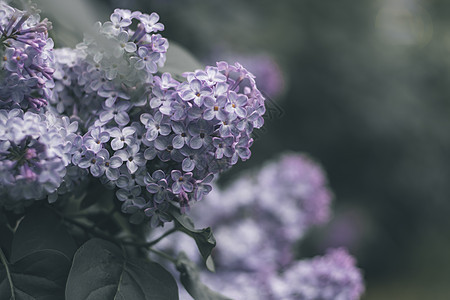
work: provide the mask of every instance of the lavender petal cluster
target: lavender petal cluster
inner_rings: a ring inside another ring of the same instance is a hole
[[[221,241],[223,248],[219,247],[215,250],[215,257],[216,265],[233,271],[257,272],[261,274],[272,273],[291,264],[294,258],[292,247],[295,242],[302,238],[305,233],[311,226],[324,223],[329,220],[332,193],[328,187],[326,176],[322,168],[305,154],[286,153],[276,160],[268,163],[257,171],[245,173],[232,182],[224,189],[214,188],[200,206],[194,206],[191,213],[197,227],[212,227],[217,240]],[[169,248],[173,242],[169,239],[161,244]],[[178,250],[188,251],[184,245]]]
[[[321,167],[306,155],[293,153],[286,153],[277,160],[266,164],[256,172],[249,172],[242,175],[223,190],[212,194],[203,205],[209,214],[202,214],[199,207],[199,214],[194,210],[194,220],[201,226],[208,226],[217,227],[215,234],[218,239],[234,240],[236,236],[228,225],[235,224],[233,228],[242,232],[243,236],[250,236],[249,245],[244,247],[239,254],[240,247],[234,247],[229,251],[216,251],[224,265],[246,266],[250,271],[260,266],[257,255],[241,261],[237,259],[245,256],[245,251],[252,249],[263,256],[270,257],[270,249],[277,249],[269,261],[274,264],[271,268],[275,269],[289,263],[292,258],[291,245],[302,237],[311,226],[326,223],[330,217],[330,206],[333,196],[328,186],[326,175]],[[260,251],[256,249],[265,249]]]
[[[233,299],[253,299],[276,300],[280,299],[287,300],[356,300],[360,298],[364,291],[364,285],[361,271],[356,267],[355,260],[345,249],[341,248],[329,249],[325,255],[312,258],[299,260],[294,263],[280,273],[273,273],[266,276],[265,280],[261,280],[260,274],[256,273],[234,272],[218,272],[212,276],[210,274],[202,273],[202,281],[212,288]]]
[[[48,196],[50,201],[55,200],[59,189],[66,178],[72,175],[65,169],[70,165],[74,142],[78,136],[76,133],[78,125],[75,121],[71,123],[67,117],[60,117],[51,113],[39,114],[28,111],[24,113],[20,108],[10,110],[0,110],[0,206],[13,210],[19,211],[25,206],[36,200],[42,199]]]
[[[53,43],[52,39],[48,37],[48,30],[51,29],[51,24],[47,19],[41,20],[35,9],[31,8],[27,11],[21,11],[8,5],[4,1],[0,1],[0,55],[1,59],[0,82],[0,109],[8,109],[17,108],[38,110],[48,104],[48,100],[54,85],[52,75],[54,71],[53,64]]]
[[[290,242],[300,237],[306,229],[313,225],[319,224],[323,224],[329,220],[331,212],[330,206],[333,195],[329,188],[325,173],[321,166],[306,155],[302,154],[288,153],[281,156],[280,161],[264,166],[257,176],[257,180],[259,192],[257,202],[263,210],[272,211],[280,221],[284,229],[283,234]],[[274,206],[274,199],[277,199],[276,209]]]
[[[341,271],[343,277],[354,279],[337,283],[330,281],[323,281],[323,285],[310,287],[312,293],[319,297],[305,298],[294,291],[296,287],[301,286],[308,276],[318,279],[315,273],[295,277],[297,265],[306,264],[308,260],[294,260],[293,246],[312,225],[324,223],[329,220],[332,194],[327,185],[327,179],[321,167],[306,155],[293,153],[288,153],[281,156],[278,160],[267,163],[260,170],[243,174],[223,190],[214,187],[201,206],[194,206],[191,213],[197,227],[212,227],[216,239],[220,242],[212,255],[218,272],[212,276],[204,272],[202,280],[212,288],[234,299],[321,299],[321,290],[328,290],[330,297],[325,299],[334,299],[339,297],[342,289],[354,289],[353,297],[341,299],[358,299],[363,290],[361,273],[355,266],[354,260],[345,250],[337,250],[329,260],[337,259],[347,263],[344,268],[339,269],[344,263],[335,262],[336,269]],[[176,233],[157,244],[162,249],[176,252],[183,251],[197,262],[201,261],[195,243],[187,236],[180,233]],[[289,279],[288,284],[282,285],[283,281]],[[160,236],[161,231],[154,236]],[[293,290],[287,290],[291,285]]]
[[[185,74],[186,81],[178,82],[168,73],[158,73],[158,67],[165,62],[168,43],[158,32],[164,28],[156,13],[148,14],[116,9],[108,22],[97,24],[93,36],[89,36],[75,49],[62,48],[55,51],[55,87],[51,103],[56,110],[80,122],[83,136],[79,141],[77,153],[73,156],[72,163],[100,180],[109,187],[116,188],[117,199],[122,202],[122,211],[131,215],[130,222],[139,223],[146,219],[155,227],[169,220],[167,209],[174,203],[183,213],[189,209],[191,202],[200,200],[213,189],[210,184],[215,175],[236,164],[239,159],[244,160],[250,158],[251,135],[254,128],[260,128],[264,122],[262,115],[265,111],[264,98],[257,88],[254,76],[239,64],[230,65],[224,62]]]
[[[155,12],[149,15],[137,11],[133,12],[123,9],[116,9],[108,21],[103,23],[97,22],[93,31],[86,35],[83,42],[77,45],[76,49],[62,48],[55,51],[56,68],[55,73],[55,89],[50,100],[53,106],[57,108],[58,112],[83,120],[83,127],[87,129],[92,126],[104,125],[113,118],[120,126],[128,121],[128,114],[133,108],[145,105],[148,93],[153,87],[153,76],[157,71],[159,66],[164,64],[169,42],[158,33],[165,28],[159,21],[159,17]],[[117,117],[118,110],[122,111]]]
[[[297,262],[291,266],[279,276],[272,279],[270,283],[273,299],[294,299],[315,300],[319,299],[328,300],[352,300],[359,299],[364,291],[364,287],[361,272],[355,265],[355,259],[343,248],[329,249],[327,254],[323,256],[318,256],[311,259],[305,259]]]

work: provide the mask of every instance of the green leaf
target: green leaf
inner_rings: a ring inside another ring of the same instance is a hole
[[[171,74],[173,78],[183,82],[185,79],[181,74],[188,71],[193,71],[197,69],[203,69],[204,67],[195,57],[181,46],[175,42],[170,41],[168,50],[166,56],[167,58],[164,67],[158,69],[162,73],[167,72]]]
[[[196,266],[193,262],[188,259],[185,253],[181,252],[178,257],[176,265],[177,269],[180,273],[180,280],[183,285],[190,295],[196,300],[230,300],[230,299],[212,290],[201,282],[199,273]]]
[[[66,280],[70,267],[70,261],[61,252],[47,249],[34,252],[22,258],[13,264],[9,264],[9,269],[14,292],[16,300],[32,300],[36,299],[43,300],[59,300],[64,299],[64,291]],[[6,270],[3,264],[0,264],[0,300],[11,300],[11,289]]]
[[[79,248],[74,257],[66,287],[66,300],[128,299],[139,300],[148,300],[152,299],[169,300],[178,300],[178,294],[177,284],[171,274],[161,266],[156,263],[133,258],[128,258],[119,247],[110,242],[96,238],[88,241]]]
[[[207,267],[210,271],[214,272],[214,264],[212,260],[211,255],[212,251],[216,245],[216,241],[210,227],[201,229],[195,229],[194,223],[188,216],[180,214],[178,211],[172,209],[171,214],[175,220],[175,225],[178,230],[183,232],[187,234],[192,237],[195,241],[200,252],[205,262]]]
[[[58,251],[70,261],[71,261],[77,247],[71,236],[67,233],[60,217],[49,209],[44,207],[40,207],[26,215],[19,225],[14,235],[11,250],[11,257],[10,261],[14,263],[24,257],[37,251],[48,249]]]
[[[0,268],[0,300],[14,298],[11,294],[12,289],[16,299],[23,299],[56,300],[63,299],[66,279],[68,275],[71,263],[71,259],[76,249],[75,243],[65,230],[59,217],[47,208],[40,207],[26,215],[19,225],[12,239],[11,248],[11,252],[9,261],[3,256]]]

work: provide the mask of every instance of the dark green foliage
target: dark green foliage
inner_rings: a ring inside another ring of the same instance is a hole
[[[56,250],[66,257],[70,262],[77,248],[77,247],[74,241],[69,234],[68,234],[62,221],[57,215],[48,209],[44,208],[40,208],[28,214],[27,214],[20,224],[14,235],[12,246],[11,261],[15,262],[28,255],[41,250]]]
[[[205,261],[207,267],[210,271],[214,271],[214,265],[211,256],[212,251],[216,245],[216,241],[213,235],[212,231],[210,227],[202,229],[195,229],[193,221],[185,215],[181,215],[178,211],[172,211],[171,213],[175,220],[176,228],[181,231],[192,237],[195,241],[200,252],[200,253]]]
[[[79,248],[75,255],[73,263],[67,283],[65,296],[67,300],[123,299],[150,300],[150,299],[173,300],[178,299],[177,285],[171,274],[157,263],[145,261],[140,259],[130,258],[118,247],[110,242],[99,239],[91,239]]]
[[[11,294],[11,287],[15,295],[15,299],[21,299],[58,300],[63,299],[66,279],[70,268],[72,256],[76,249],[75,243],[65,230],[59,218],[50,211],[44,208],[40,208],[26,215],[18,227],[12,239],[11,245],[7,244],[8,238],[4,239],[3,232],[1,238],[2,252],[8,254],[8,248],[12,249],[8,259],[5,255],[0,266],[0,300],[5,300],[14,299]],[[8,266],[10,278],[4,264]]]
[[[229,298],[223,296],[212,290],[200,281],[199,274],[195,264],[187,258],[187,256],[182,252],[178,257],[176,265],[177,269],[180,273],[180,280],[184,287],[195,300],[229,300]]]
[[[13,239],[13,233],[9,227],[8,226],[6,222],[2,222],[2,220],[0,220],[0,248],[3,249],[4,253],[8,256],[10,255],[12,239]]]
[[[9,270],[11,273],[11,277],[15,295],[15,299],[20,300],[24,299],[55,300],[63,299],[64,295],[64,290],[66,279],[70,266],[70,262],[65,255],[58,251],[48,250],[38,250],[9,265]],[[0,300],[7,300],[11,299],[10,286],[4,266],[0,265]]]

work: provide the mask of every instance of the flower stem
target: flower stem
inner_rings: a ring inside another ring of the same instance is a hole
[[[170,261],[175,264],[176,264],[176,259],[175,259],[169,255],[165,253],[152,248],[148,248],[149,250],[150,251]]]
[[[62,220],[67,222],[80,228],[86,232],[92,235],[112,242],[121,246],[128,245],[137,247],[144,248],[158,255],[167,259],[175,264],[177,260],[165,253],[152,248],[150,247],[156,244],[164,238],[169,235],[177,231],[175,227],[169,230],[164,233],[159,237],[154,240],[145,243],[141,243],[133,241],[128,241],[113,237],[99,230],[92,226],[87,225],[74,219],[69,218],[58,211],[53,209],[62,219]]]
[[[10,300],[14,300],[16,299],[15,294],[13,282],[11,276],[10,270],[9,269],[9,265],[5,255],[4,254],[3,250],[0,247],[0,259],[5,268],[6,272],[6,273],[10,287],[11,296]]]
[[[139,243],[128,241],[123,241],[124,244],[137,246],[138,247],[142,247],[147,248],[151,247],[159,242],[164,238],[169,235],[177,231],[177,229],[176,228],[172,228],[164,233],[159,237],[149,242],[143,243]]]
[[[154,240],[147,243],[146,244],[147,247],[150,247],[156,244],[164,238],[177,231],[177,230],[175,227],[167,231],[159,237]]]
[[[118,244],[122,243],[123,242],[113,237],[98,230],[96,230],[92,227],[84,224],[71,218],[63,217],[63,221],[66,221],[76,226],[93,235]]]
[[[176,265],[176,260],[172,257],[165,253],[152,248],[150,247],[157,243],[165,237],[176,231],[175,227],[169,230],[163,234],[158,238],[150,242],[146,243],[138,243],[130,241],[125,241],[113,237],[98,231],[82,223],[72,219],[64,218],[67,222],[71,223],[96,236],[110,241],[120,245],[123,247],[123,245],[130,245],[145,248],[154,253],[170,261]]]

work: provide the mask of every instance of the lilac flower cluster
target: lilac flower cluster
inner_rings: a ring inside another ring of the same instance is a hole
[[[254,128],[259,128],[263,125],[264,99],[256,86],[254,76],[239,64],[231,65],[220,61],[216,67],[208,66],[204,69],[185,73],[186,81],[180,83],[168,73],[156,74],[158,67],[164,63],[168,42],[159,34],[152,33],[163,29],[163,25],[157,22],[159,18],[157,14],[146,15],[139,12],[116,9],[107,23],[97,25],[94,37],[88,37],[74,50],[65,48],[56,50],[55,87],[51,104],[59,112],[81,122],[83,137],[76,141],[78,148],[71,161],[74,165],[85,170],[112,188],[117,188],[116,197],[123,202],[122,211],[132,215],[130,221],[138,224],[148,217],[154,227],[170,220],[166,213],[170,203],[178,205],[183,213],[189,208],[190,202],[200,200],[211,191],[210,183],[213,176],[235,164],[240,157],[243,161],[250,157],[251,135]],[[136,29],[132,30],[133,20],[137,22]]]
[[[78,169],[71,165],[71,157],[75,150],[72,143],[77,139],[78,123],[70,121],[68,117],[63,117],[50,109],[45,109],[54,85],[53,76],[53,42],[48,36],[47,31],[51,28],[51,24],[45,19],[41,21],[36,9],[31,7],[26,11],[19,11],[0,0],[0,50],[2,57],[0,78],[0,206],[11,210],[20,211],[35,200],[46,198],[51,202],[56,200],[58,194],[64,193],[72,189],[74,184],[82,175]]]
[[[215,198],[205,202],[209,212],[206,218],[209,225],[213,227],[217,239],[227,244],[236,244],[228,249],[217,249],[216,253],[217,265],[231,270],[242,270],[250,272],[256,272],[264,277],[264,274],[271,274],[291,264],[293,260],[292,245],[299,240],[312,225],[325,223],[329,218],[332,195],[327,186],[327,180],[322,168],[306,156],[298,154],[284,154],[276,161],[268,163],[256,173],[246,174],[232,184]],[[227,208],[223,208],[224,198],[227,204]],[[196,216],[200,219],[205,219],[202,215]]]
[[[354,258],[343,248],[329,249],[327,254],[309,259],[304,259],[297,261],[278,274],[276,273],[270,274],[266,281],[261,281],[260,274],[240,272],[226,272],[222,274],[219,272],[212,276],[208,274],[203,274],[202,279],[204,283],[232,299],[261,300],[276,300],[280,299],[287,300],[355,300],[359,299],[364,291],[364,286],[361,271],[356,267]]]
[[[325,223],[329,219],[332,194],[327,187],[327,180],[322,168],[306,156],[299,154],[284,154],[279,160],[266,164],[259,171],[242,175],[223,190],[216,187],[199,208],[195,206],[192,211],[196,226],[205,227],[211,226],[217,239],[225,245],[234,245],[233,247],[216,249],[215,256],[217,265],[231,270],[240,270],[263,273],[271,273],[290,264],[293,260],[292,245],[303,236],[312,225]],[[170,246],[171,241],[167,240],[166,245]],[[187,251],[184,246],[182,251]],[[261,265],[261,261],[267,262]]]
[[[331,192],[327,187],[327,179],[323,170],[317,163],[305,155],[293,154],[284,154],[278,162],[266,165],[259,173],[257,179],[259,190],[259,199],[257,200],[262,209],[269,211],[273,210],[285,229],[283,233],[290,242],[302,235],[303,231],[312,225],[318,224],[322,224],[328,221],[330,217],[330,203],[333,196]],[[273,199],[278,199],[277,204],[278,208],[274,209]]]
[[[5,134],[1,150],[0,162],[2,167],[1,193],[12,199],[39,199],[48,196],[52,202],[57,195],[70,191],[73,185],[88,174],[100,179],[103,184],[116,190],[116,198],[122,202],[122,211],[131,215],[131,222],[138,223],[148,218],[155,227],[171,219],[166,213],[171,204],[177,206],[185,213],[191,202],[200,200],[213,189],[210,184],[215,175],[235,164],[240,157],[243,161],[250,157],[251,135],[253,129],[263,126],[264,99],[256,86],[254,76],[239,64],[229,65],[224,62],[185,74],[186,80],[182,82],[173,79],[169,73],[158,73],[158,68],[164,64],[169,42],[158,33],[164,29],[156,13],[146,14],[117,8],[107,22],[96,24],[94,28],[75,49],[64,48],[53,50],[53,44],[46,34],[51,24],[46,20],[39,22],[39,16],[31,12],[21,12],[0,1],[0,38],[4,52],[2,75],[0,82],[0,108],[4,108],[2,130]],[[25,187],[19,191],[13,191],[13,185]],[[34,107],[36,114],[23,112]]]
[[[110,17],[110,21],[95,24],[94,31],[86,35],[83,42],[77,45],[76,49],[63,48],[55,50],[56,68],[54,76],[56,85],[51,100],[52,105],[56,107],[59,112],[83,120],[83,126],[87,129],[91,126],[105,125],[109,121],[112,113],[115,122],[122,126],[128,119],[128,114],[133,108],[145,106],[147,94],[152,90],[153,82],[153,75],[165,61],[169,41],[156,32],[163,30],[164,26],[158,22],[159,17],[155,12],[150,15],[117,8]],[[131,29],[137,23],[135,30]]]
[[[54,71],[53,66],[53,43],[52,39],[48,37],[47,31],[51,28],[51,23],[45,19],[41,21],[35,10],[23,11],[18,10],[8,5],[3,1],[0,1],[0,52],[1,56],[0,87],[0,109],[6,109],[17,108],[38,110],[46,105],[54,83],[52,77]]]
[[[355,259],[342,247],[337,249],[330,249],[326,255],[303,260],[297,262],[284,271],[281,276],[273,278],[270,283],[273,297],[276,299],[295,299],[314,300],[318,299],[331,300],[345,300],[358,299],[363,292],[364,288],[361,272],[355,266]]]
[[[50,201],[55,200],[58,190],[65,178],[71,176],[66,169],[70,162],[73,149],[73,142],[77,137],[76,131],[78,126],[77,122],[70,122],[68,118],[56,116],[50,112],[43,114],[38,114],[31,112],[24,112],[20,109],[13,109],[9,111],[0,109],[0,205],[10,209],[19,210],[36,200],[49,196]]]
[[[232,183],[220,193],[211,194],[215,197],[204,202],[203,206],[210,206],[208,215],[200,217],[201,223],[207,226],[224,223],[238,216],[246,216],[250,214],[254,216],[259,220],[267,220],[271,223],[279,224],[276,235],[284,240],[286,244],[290,244],[301,237],[307,229],[313,225],[322,224],[328,221],[330,216],[330,204],[332,197],[332,193],[327,187],[327,180],[323,169],[306,155],[293,153],[286,153],[277,160],[266,164],[256,173],[246,173]],[[222,199],[227,199],[227,205],[222,205],[217,209],[218,203],[224,203]]]
[[[330,203],[332,195],[327,186],[326,176],[320,166],[304,155],[290,153],[282,156],[279,160],[267,164],[257,172],[247,173],[237,179],[223,190],[215,188],[207,197],[201,207],[193,206],[192,215],[197,227],[211,226],[217,239],[220,243],[213,254],[217,270],[215,277],[204,273],[203,280],[213,288],[234,299],[323,299],[318,297],[307,298],[297,297],[296,291],[283,290],[284,286],[278,284],[284,277],[289,278],[289,285],[294,289],[303,283],[308,275],[295,277],[295,271],[289,271],[303,261],[294,260],[293,246],[304,234],[310,226],[328,221],[330,213]],[[338,297],[342,290],[354,290],[353,296],[345,299],[357,299],[362,291],[362,282],[361,275],[354,265],[354,261],[349,258],[346,267],[340,269],[344,277],[353,279],[334,282],[323,281],[323,285],[311,286],[311,293],[318,293],[323,289],[333,290],[329,294]],[[177,233],[158,243],[159,247],[176,252],[183,251],[190,257],[200,261],[195,243],[182,233]],[[346,256],[342,254],[333,256],[330,261]],[[342,265],[336,262],[336,270]],[[310,277],[318,279],[312,272]],[[335,299],[332,296],[324,299]],[[283,297],[277,297],[283,293]]]

